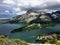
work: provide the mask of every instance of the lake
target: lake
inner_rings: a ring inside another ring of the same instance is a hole
[[[0,34],[7,34],[9,36],[7,37],[11,39],[12,38],[19,38],[28,42],[33,43],[35,42],[36,36],[44,33],[48,33],[58,31],[60,31],[60,24],[53,27],[51,27],[40,29],[32,30],[28,31],[24,32],[26,31],[22,32],[19,32],[11,34],[10,31],[11,31],[20,27],[24,26],[26,24],[0,24]]]
[[[0,34],[10,34],[10,30],[11,31],[20,27],[24,26],[24,24],[0,24]]]

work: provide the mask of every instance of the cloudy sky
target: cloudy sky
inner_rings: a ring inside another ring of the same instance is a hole
[[[9,18],[13,16],[19,15],[25,13],[26,13],[26,11],[30,9],[39,10],[44,10],[48,12],[57,11],[55,10],[60,10],[60,0],[0,0],[0,19],[3,18]]]

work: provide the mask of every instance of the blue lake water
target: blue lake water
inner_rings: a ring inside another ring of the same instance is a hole
[[[0,24],[0,34],[10,34],[10,30],[11,31],[20,27],[24,26],[24,24]]]
[[[48,33],[58,31],[60,31],[60,24],[53,27],[46,28],[33,30],[29,31],[20,32],[16,33],[10,34],[10,30],[11,31],[20,27],[24,26],[24,24],[0,24],[0,34],[7,34],[8,36],[8,38],[19,38],[28,42],[35,42],[36,36],[44,33]]]

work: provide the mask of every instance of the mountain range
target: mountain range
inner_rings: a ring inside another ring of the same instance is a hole
[[[60,11],[52,12],[53,13],[48,13],[45,11],[36,11],[31,9],[29,10],[24,14],[15,16],[15,17],[10,18],[8,22],[6,23],[13,23],[26,22],[33,22],[31,21],[36,22],[38,23],[39,22],[48,22],[46,21],[51,22],[58,22],[56,23],[60,22]]]
[[[43,22],[46,21],[51,21],[56,22],[60,22],[60,11],[52,12],[53,13],[48,13],[45,11],[35,11],[31,9],[29,10],[24,14],[16,16],[11,19],[14,19],[20,21],[20,22],[23,21],[29,22],[33,20],[36,20],[36,22],[43,21]],[[38,19],[39,19],[39,20],[38,21]]]

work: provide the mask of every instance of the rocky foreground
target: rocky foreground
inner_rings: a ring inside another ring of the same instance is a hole
[[[3,35],[1,35],[0,38],[0,45],[28,45],[28,43],[22,40],[18,39],[9,39]]]
[[[28,43],[22,40],[18,39],[9,39],[5,36],[4,35],[0,35],[0,45],[60,45],[60,41],[57,41],[56,44],[44,43],[46,44],[36,43]]]

